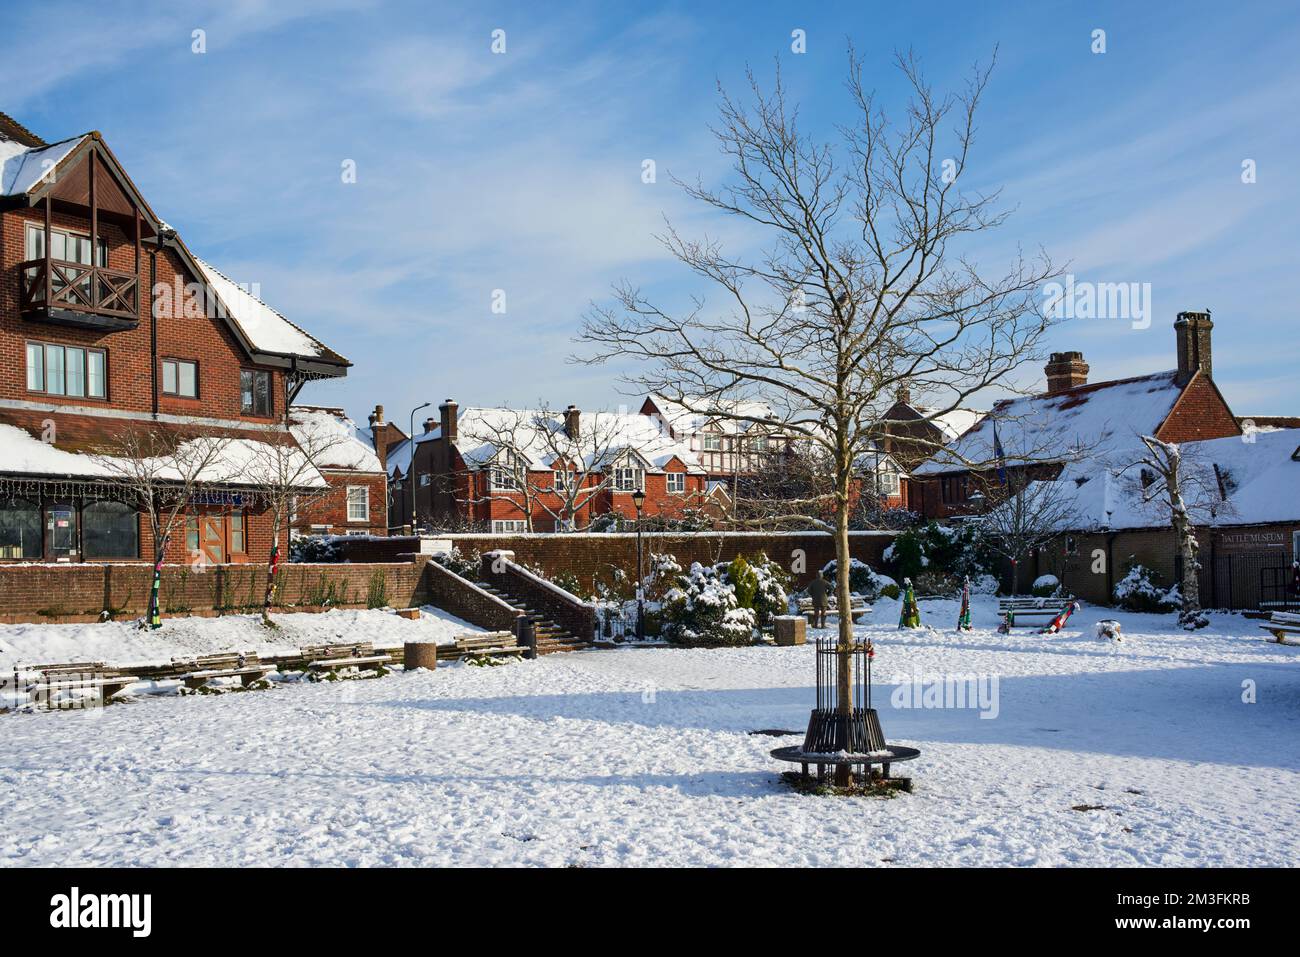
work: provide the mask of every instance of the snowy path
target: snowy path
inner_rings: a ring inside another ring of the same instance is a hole
[[[891,800],[805,798],[781,790],[768,749],[791,740],[749,735],[754,728],[803,728],[811,703],[812,647],[699,651],[636,649],[563,655],[491,669],[456,666],[374,680],[295,686],[208,698],[146,700],[93,713],[2,716],[0,862],[6,865],[146,864],[610,864],[1300,865],[1296,820],[1300,773],[1300,649],[1269,645],[1249,621],[1216,615],[1214,635],[1163,632],[1163,619],[1123,615],[1128,640],[1117,649],[1090,637],[1098,612],[1084,611],[1062,637],[894,630],[877,624],[876,702],[888,738],[923,749],[922,759],[907,767],[917,791]],[[894,676],[915,670],[999,675],[999,716],[983,721],[974,710],[897,710],[888,701]],[[922,603],[925,620],[949,622],[956,612],[947,602]],[[1241,703],[1242,680],[1256,681],[1258,704]],[[889,623],[897,608],[882,601],[874,618]],[[991,609],[980,605],[976,624],[990,624]]]

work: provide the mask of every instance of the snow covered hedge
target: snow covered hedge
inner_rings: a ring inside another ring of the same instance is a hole
[[[1181,598],[1177,585],[1167,589],[1161,587],[1155,572],[1140,564],[1131,565],[1125,577],[1116,584],[1113,595],[1115,605],[1126,610],[1141,612],[1169,612],[1181,606]]]
[[[1053,597],[1057,595],[1061,586],[1060,580],[1055,575],[1049,574],[1044,574],[1035,579],[1031,587],[1031,594],[1036,597]]]
[[[975,524],[945,525],[931,522],[926,525],[901,532],[885,550],[882,556],[889,572],[895,579],[912,578],[919,588],[928,593],[940,593],[960,589],[963,578],[969,576],[974,581],[992,570],[995,561],[984,539],[984,532]]]
[[[863,597],[869,601],[874,601],[891,588],[896,593],[891,597],[897,597],[897,583],[889,576],[878,573],[865,563],[855,558],[850,561],[849,577],[850,591]],[[837,579],[837,560],[833,559],[822,568],[821,572],[824,577],[833,582]]]
[[[774,616],[787,613],[788,599],[785,589],[786,577],[783,569],[761,553],[752,560],[739,556],[731,562],[708,566],[694,563],[686,574],[678,576],[677,583],[664,594],[662,606],[662,635],[676,644],[707,647],[747,645],[751,643],[757,629],[769,624]],[[668,556],[656,556],[662,567],[669,568],[677,564]]]

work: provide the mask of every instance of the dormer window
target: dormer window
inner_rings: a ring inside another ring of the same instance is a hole
[[[616,491],[629,492],[644,488],[645,471],[630,464],[614,469],[614,487]]]
[[[722,447],[722,436],[710,433],[704,433],[702,440],[702,446],[704,451],[721,451]]]

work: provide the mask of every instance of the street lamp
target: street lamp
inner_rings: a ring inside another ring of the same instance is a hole
[[[418,535],[416,503],[416,477],[415,472],[416,464],[414,430],[414,416],[416,412],[431,405],[431,402],[426,402],[411,410],[408,437],[411,454],[410,468],[408,470],[408,479],[411,489],[411,529],[413,535]]]
[[[643,582],[642,553],[642,514],[646,498],[644,489],[638,488],[631,495],[636,510],[637,520],[636,524],[637,532],[637,583],[636,587],[637,607],[636,637],[638,641],[644,640],[645,636],[644,623],[644,605]]]

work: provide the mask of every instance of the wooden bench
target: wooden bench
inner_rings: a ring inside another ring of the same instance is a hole
[[[517,642],[517,636],[511,631],[502,631],[477,634],[463,635],[455,637],[455,646],[459,656],[471,656],[486,655],[490,656],[511,655],[522,655],[524,650]]]
[[[15,671],[15,686],[27,694],[45,697],[51,707],[58,707],[53,701],[55,693],[66,691],[94,690],[100,694],[105,705],[114,696],[140,679],[133,675],[117,673],[102,662],[76,662],[68,663],[29,665]]]
[[[210,679],[238,677],[245,688],[276,670],[274,665],[260,663],[257,653],[228,652],[201,656],[181,664],[187,669],[179,676],[187,688],[196,689],[203,687]]]
[[[854,594],[850,599],[850,611],[852,619],[856,624],[862,616],[872,611],[871,607],[862,596]],[[799,597],[798,602],[799,612],[810,619],[813,613],[813,600],[809,597]],[[829,597],[827,604],[827,615],[838,615],[837,603],[834,597]]]
[[[1059,616],[1074,599],[1068,598],[1015,597],[998,599],[998,612],[1007,628],[1015,627],[1023,619],[1041,619],[1044,624],[1049,623]]]
[[[1289,637],[1300,639],[1300,614],[1283,612],[1273,612],[1268,622],[1258,626],[1274,635],[1275,639],[1278,643],[1291,644],[1292,642],[1285,640]]]
[[[304,647],[301,652],[307,663],[307,670],[317,673],[323,672],[332,673],[344,668],[356,668],[360,670],[379,670],[393,661],[389,654],[375,654],[371,642],[348,644],[332,644]]]

